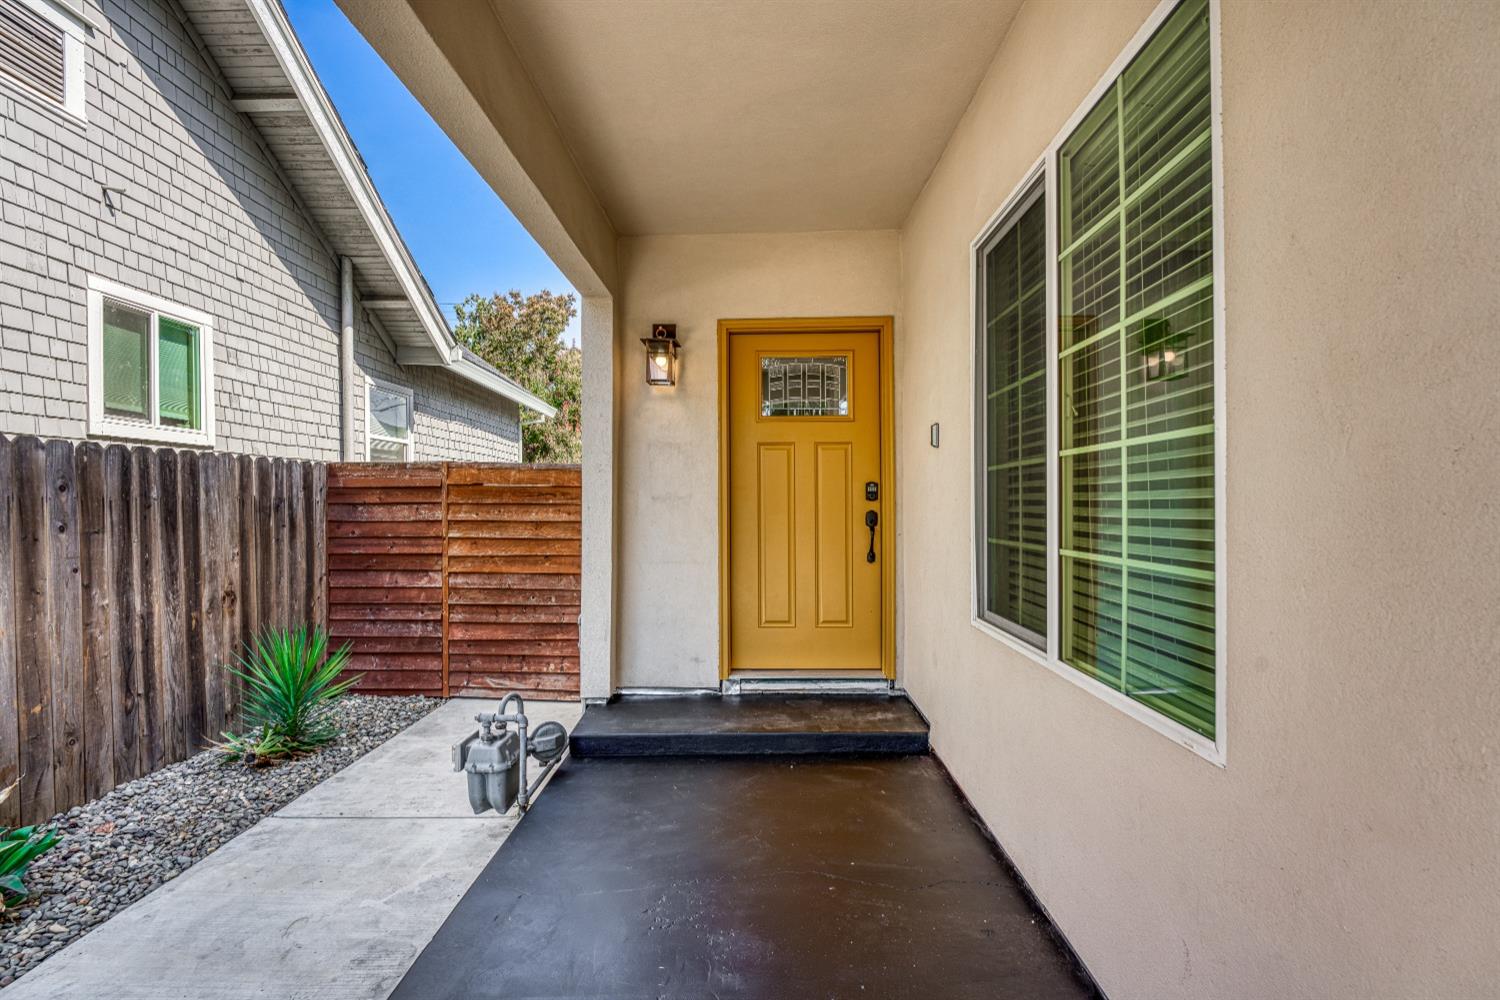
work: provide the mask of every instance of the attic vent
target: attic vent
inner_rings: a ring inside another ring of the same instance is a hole
[[[65,103],[64,64],[64,31],[21,0],[0,0],[0,74],[17,80],[60,104]]]

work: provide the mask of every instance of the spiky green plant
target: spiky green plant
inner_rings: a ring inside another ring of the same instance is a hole
[[[226,733],[218,746],[228,757],[256,762],[307,752],[327,744],[339,736],[330,711],[332,704],[360,680],[359,676],[342,677],[352,648],[348,643],[328,654],[328,636],[323,630],[303,627],[294,630],[273,628],[263,631],[238,659],[238,666],[224,668],[244,683],[243,722],[246,728],[242,735]]]
[[[0,913],[9,905],[25,899],[28,893],[22,880],[33,861],[56,844],[59,835],[53,830],[29,826],[15,829],[0,827]],[[17,782],[0,791],[0,804],[8,799],[18,786]]]
[[[213,743],[213,747],[221,752],[227,760],[241,762],[251,766],[265,766],[285,757],[294,755],[295,751],[275,729],[275,727],[250,730],[242,734],[224,733],[222,741]]]

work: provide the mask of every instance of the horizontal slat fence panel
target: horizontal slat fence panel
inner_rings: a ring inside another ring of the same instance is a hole
[[[444,472],[441,464],[373,465],[335,464],[327,471],[327,577],[330,642],[352,644],[351,668],[363,674],[357,690],[379,694],[444,694],[442,617],[443,511]]]
[[[448,689],[453,693],[486,693],[513,689],[575,698],[579,692],[578,622],[581,580],[581,469],[571,466],[449,465],[446,498],[448,533],[446,568]]]
[[[20,779],[19,793],[0,806],[0,825],[39,822],[151,770],[191,755],[236,722],[240,693],[221,668],[240,652],[246,640],[267,625],[324,625],[323,493],[326,470],[320,463],[209,453],[22,438],[0,438],[0,788]]]
[[[359,689],[379,693],[486,694],[515,689],[575,698],[579,690],[578,626],[581,561],[581,473],[578,466],[451,464],[330,465],[327,504],[328,615],[333,638],[353,644],[355,666],[366,674]]]

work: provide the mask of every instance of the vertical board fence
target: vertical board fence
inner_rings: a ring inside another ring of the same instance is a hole
[[[265,625],[324,624],[326,566],[322,547],[326,467],[316,462],[24,438],[0,439],[0,788],[20,779],[19,793],[0,806],[0,826],[40,821],[200,749],[236,720],[240,692],[222,668]]]
[[[471,694],[518,690],[576,698],[579,691],[578,625],[581,572],[581,473],[577,466],[417,463],[402,465],[337,464],[329,466],[327,538],[329,629],[333,641],[353,644],[352,666],[364,675],[358,690],[374,693]]]

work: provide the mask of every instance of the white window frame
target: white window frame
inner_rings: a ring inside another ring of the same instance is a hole
[[[64,4],[45,0],[18,0],[22,5],[29,8],[64,32],[63,77],[64,100],[60,105],[52,98],[7,75],[0,74],[0,85],[48,109],[61,110],[79,122],[86,122],[86,52],[85,33],[94,30],[94,25],[79,12]]]
[[[1163,0],[1050,142],[1043,153],[971,241],[966,264],[970,277],[970,321],[973,328],[970,355],[970,385],[976,384],[978,351],[980,290],[977,285],[976,257],[996,228],[1029,191],[1039,176],[1045,176],[1047,271],[1047,506],[1048,634],[1044,652],[981,617],[979,583],[978,482],[970,482],[970,611],[972,627],[1221,768],[1227,766],[1227,545],[1226,470],[1224,201],[1223,188],[1221,32],[1220,0],[1209,0],[1214,309],[1215,637],[1215,736],[1212,740],[1134,700],[1062,661],[1060,653],[1061,609],[1059,496],[1058,289],[1057,159],[1060,148],[1181,1]],[[977,476],[978,411],[970,409],[970,477]],[[978,406],[971,392],[971,408]]]
[[[214,322],[212,317],[203,312],[111,280],[90,275],[87,284],[88,342],[88,433],[89,437],[192,447],[213,448],[215,440],[213,347]],[[149,421],[133,420],[106,413],[104,405],[103,305],[106,298],[153,313],[149,341]],[[197,345],[199,354],[201,425],[198,429],[172,427],[158,424],[159,377],[157,315],[191,324],[198,329]]]
[[[371,455],[371,446],[374,441],[385,441],[404,445],[407,450],[406,462],[415,461],[416,428],[414,398],[414,392],[411,388],[367,377],[365,425],[365,462],[373,462]],[[407,400],[409,420],[408,433],[405,439],[394,438],[381,434],[375,433],[374,429],[377,425],[373,416],[372,394],[377,388],[385,392],[402,396]]]

